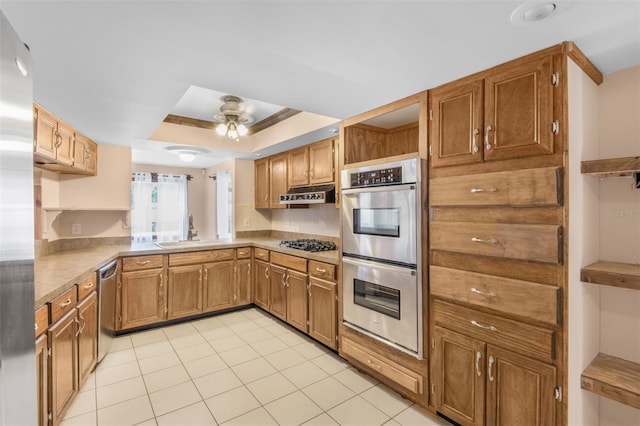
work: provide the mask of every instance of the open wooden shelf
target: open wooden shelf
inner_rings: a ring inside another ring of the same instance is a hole
[[[631,289],[640,290],[640,265],[605,261],[598,261],[581,269],[581,281],[591,283]]]
[[[581,174],[588,174],[597,175],[605,177],[612,176],[630,176],[635,172],[640,171],[640,156],[634,157],[627,157],[607,159],[588,161],[581,161]]]
[[[600,353],[583,372],[581,376],[581,388],[608,398],[636,408],[640,408],[640,364],[609,355]]]

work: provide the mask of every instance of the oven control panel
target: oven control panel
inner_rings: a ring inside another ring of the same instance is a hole
[[[393,167],[391,168],[387,168],[375,170],[356,172],[350,173],[350,188],[383,185],[390,185],[403,183],[402,178],[402,167]]]

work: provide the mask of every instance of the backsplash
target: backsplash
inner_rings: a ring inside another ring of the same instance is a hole
[[[321,204],[317,205],[312,205],[308,208],[300,209],[293,209],[271,210],[271,227],[272,231],[280,231],[294,233],[312,234],[339,238],[340,232],[339,226],[340,220],[340,210],[336,208],[334,204]]]

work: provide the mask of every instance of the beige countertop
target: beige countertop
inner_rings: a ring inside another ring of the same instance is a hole
[[[117,245],[93,247],[79,250],[72,250],[60,252],[35,259],[35,309],[51,300],[111,261],[119,257],[197,251],[216,249],[241,247],[249,245],[296,256],[337,265],[339,260],[338,251],[308,252],[278,246],[281,241],[270,238],[244,239],[230,239],[214,241],[196,241],[192,243],[182,243],[170,248],[162,248],[152,243],[125,245]]]

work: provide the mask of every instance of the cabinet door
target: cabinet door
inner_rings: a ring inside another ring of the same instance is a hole
[[[304,186],[309,184],[309,148],[305,146],[300,148],[289,151],[289,187],[296,186]]]
[[[309,335],[325,345],[333,349],[337,349],[336,333],[337,321],[336,284],[334,283],[311,277],[309,279],[309,298],[308,302],[309,310]]]
[[[98,316],[97,293],[94,291],[91,295],[81,302],[77,307],[77,313],[80,326],[80,330],[78,334],[78,363],[79,387],[81,387],[95,367],[97,361],[98,353],[97,340],[98,342]]]
[[[434,90],[430,92],[432,117],[430,122],[432,155],[431,159],[433,167],[473,163],[482,161],[482,129],[483,93],[482,80],[461,85],[455,83]]]
[[[242,259],[236,261],[235,286],[234,303],[236,306],[247,305],[251,303],[252,295],[252,259]]]
[[[270,158],[270,208],[286,208],[288,205],[279,203],[279,195],[284,194],[288,191],[288,173],[287,168],[288,158],[288,154],[284,154],[276,156]]]
[[[556,402],[554,394],[556,378],[556,370],[554,366],[492,346],[487,347],[487,384],[486,425],[506,425],[539,426],[555,424],[555,408]]]
[[[36,368],[37,411],[37,426],[48,426],[48,414],[49,410],[48,399],[48,351],[47,338],[46,334],[42,334],[35,342]]]
[[[76,132],[76,136],[74,146],[74,160],[73,167],[79,171],[85,172],[87,165],[87,160],[88,138],[81,134],[77,133]]]
[[[308,276],[305,274],[289,270],[287,272],[287,322],[293,326],[306,333],[307,332],[308,310]]]
[[[167,300],[167,319],[179,318],[197,314],[202,312],[202,293],[203,273],[201,265],[189,265],[187,266],[170,267],[168,271]]]
[[[442,328],[436,326],[435,331],[436,347],[432,368],[432,374],[436,390],[435,401],[436,409],[448,417],[462,425],[480,425],[484,424],[485,382],[485,343]]]
[[[485,142],[484,160],[498,160],[554,153],[553,142],[554,136],[552,128],[553,116],[553,99],[552,68],[553,58],[550,56],[540,60],[515,65],[506,71],[489,76],[485,80],[485,97],[484,124]]]
[[[48,367],[50,376],[49,389],[49,405],[52,416],[52,424],[57,425],[61,423],[64,413],[78,392],[78,379],[77,352],[78,348],[76,334],[78,330],[78,322],[76,310],[74,309],[48,329],[48,337],[51,353]]]
[[[256,160],[254,164],[255,184],[255,209],[266,208],[270,208],[270,183],[269,162],[269,158],[258,160]]]
[[[74,159],[75,134],[73,128],[62,121],[58,121],[57,129],[58,137],[58,141],[56,153],[56,158],[59,163],[70,166],[73,165]]]
[[[36,153],[53,160],[56,160],[57,128],[57,119],[47,111],[40,108],[34,108],[35,119],[34,140]]]
[[[92,175],[97,175],[98,150],[98,145],[94,142],[90,140],[88,142],[86,154],[86,172]]]
[[[263,309],[269,310],[269,263],[255,260],[255,280],[254,303]]]
[[[233,306],[234,287],[234,260],[211,263],[203,265],[204,271],[203,300],[204,304],[203,309],[206,312],[229,308]]]
[[[269,311],[275,316],[285,321],[287,320],[287,298],[286,275],[286,269],[272,264],[270,266],[270,274],[269,307]]]
[[[121,328],[123,329],[142,326],[159,322],[165,319],[164,286],[163,269],[152,269],[146,270],[122,273],[121,304]]]
[[[335,181],[334,174],[334,148],[333,139],[329,139],[315,143],[309,146],[309,184],[317,184],[333,182]]]

